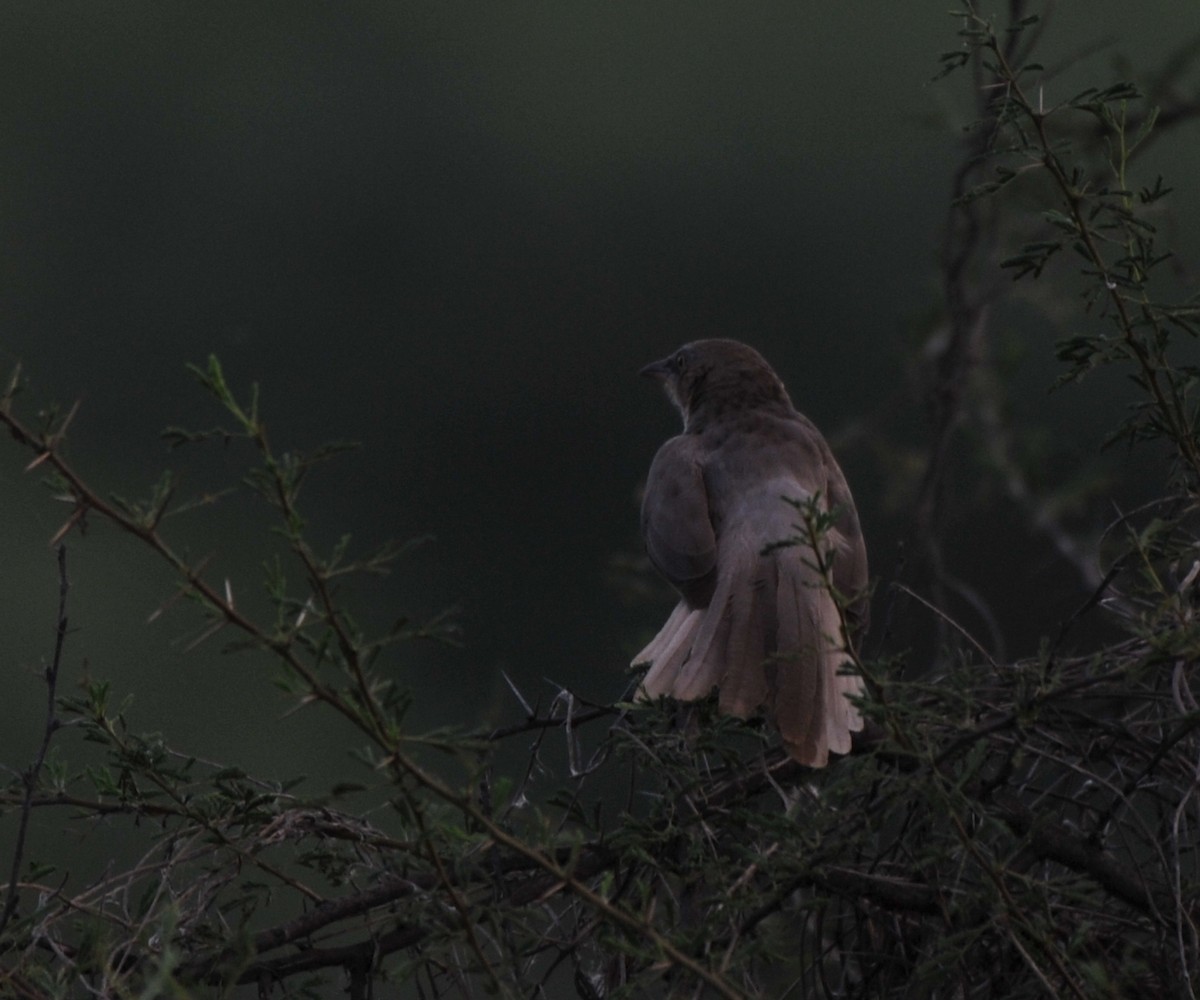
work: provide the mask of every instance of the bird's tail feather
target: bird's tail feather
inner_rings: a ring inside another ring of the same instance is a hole
[[[846,658],[838,607],[801,547],[778,549],[764,556],[753,550],[725,560],[708,607],[694,610],[681,601],[656,637],[633,659],[633,664],[652,664],[640,688],[644,697],[670,696],[687,702],[703,697],[719,687],[721,711],[744,718],[771,707],[770,718],[780,731],[789,754],[800,763],[815,767],[825,766],[830,751],[844,755],[851,749],[851,732],[862,729],[861,715],[846,695],[856,695],[862,691],[861,677],[842,672]]]
[[[738,580],[733,589],[728,611],[729,627],[723,658],[719,702],[722,711],[746,719],[761,711],[769,696],[765,657],[775,648],[776,624],[776,597],[778,590],[778,572],[773,560],[761,560],[756,567],[750,562],[751,576]]]
[[[691,640],[699,624],[703,611],[699,609],[692,609],[682,600],[676,607],[656,637],[631,661],[634,666],[648,663],[652,665],[642,682],[641,689],[647,697],[656,697],[672,693],[675,677],[691,649]]]
[[[839,609],[820,576],[802,556],[803,549],[791,549],[788,570],[783,573],[790,592],[779,604],[781,632],[774,719],[792,757],[810,766],[824,766],[831,751],[843,755],[851,750],[851,733],[863,729],[861,714],[847,695],[859,695],[863,689],[861,677],[844,671],[848,661]]]

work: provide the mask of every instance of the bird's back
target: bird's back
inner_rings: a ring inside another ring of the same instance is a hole
[[[697,436],[711,521],[719,543],[723,535],[733,531],[754,537],[764,547],[792,536],[797,512],[786,500],[804,501],[827,489],[826,457],[812,424],[798,414],[787,416],[750,412],[721,425],[711,425]]]

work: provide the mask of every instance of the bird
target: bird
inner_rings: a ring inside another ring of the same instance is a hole
[[[657,635],[631,662],[634,667],[649,666],[638,688],[638,698],[649,701],[665,695],[684,703],[702,699],[717,691],[720,712],[744,719],[762,715],[778,729],[789,757],[811,768],[825,767],[830,753],[847,754],[864,721],[856,699],[864,696],[863,678],[849,667],[868,621],[868,574],[865,542],[848,484],[823,435],[793,404],[780,378],[757,350],[731,338],[693,341],[640,371],[659,382],[683,418],[683,431],[662,444],[650,466],[641,508],[641,529],[650,561],[679,594],[679,602]],[[805,505],[822,527],[816,552],[803,525]]]

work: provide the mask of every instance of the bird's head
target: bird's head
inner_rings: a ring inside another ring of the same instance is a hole
[[[640,373],[661,382],[665,391],[682,415],[686,429],[697,430],[702,422],[730,411],[782,406],[791,409],[791,403],[781,381],[762,356],[752,348],[737,341],[725,339],[708,339],[686,344],[667,357],[643,368]]]

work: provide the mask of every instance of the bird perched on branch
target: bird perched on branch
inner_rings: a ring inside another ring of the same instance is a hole
[[[763,713],[779,729],[790,757],[810,767],[825,766],[829,752],[848,753],[853,732],[863,729],[862,715],[847,696],[862,692],[862,678],[849,672],[849,651],[864,632],[867,616],[867,567],[865,547],[853,501],[842,473],[819,430],[795,409],[780,379],[757,351],[737,341],[720,339],[695,341],[641,371],[660,382],[683,416],[684,431],[661,446],[651,465],[642,508],[642,530],[650,559],[682,597],[658,635],[633,659],[633,665],[650,664],[639,690],[641,697],[667,695],[685,702],[703,698],[717,688],[721,711],[743,718]]]

